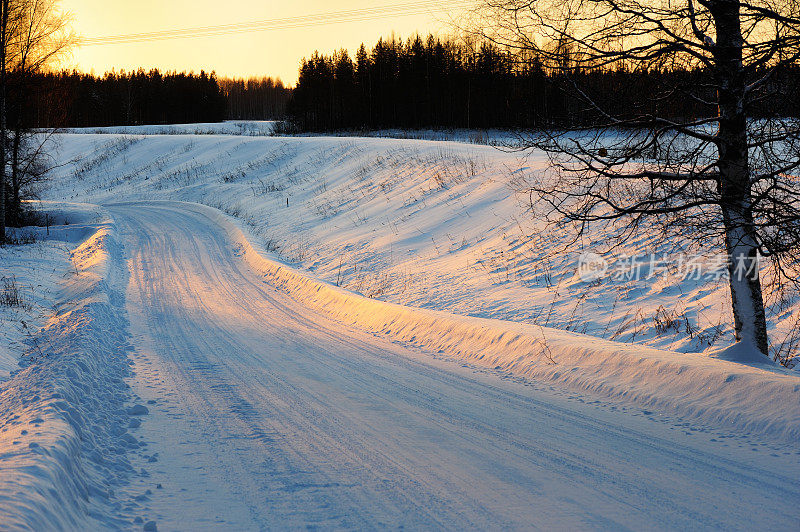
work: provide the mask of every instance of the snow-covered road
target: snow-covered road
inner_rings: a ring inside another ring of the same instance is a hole
[[[777,453],[762,444],[681,425],[678,420],[656,421],[657,413],[588,402],[596,400],[457,363],[333,322],[306,308],[268,284],[242,261],[220,227],[203,215],[163,204],[110,206],[121,231],[130,273],[126,304],[135,349],[133,389],[144,400],[154,401],[137,434],[150,444],[134,464],[146,470],[130,490],[152,490],[140,498],[143,521],[157,520],[159,530],[215,528],[254,529],[316,526],[326,528],[468,528],[541,527],[561,529],[742,529],[768,525],[772,530],[798,528],[797,456]]]

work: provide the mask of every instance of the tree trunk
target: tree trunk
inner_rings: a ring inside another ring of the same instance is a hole
[[[6,118],[6,83],[8,36],[8,25],[10,0],[0,0],[0,9],[2,9],[2,13],[0,13],[0,243],[6,242],[6,139],[7,135]]]
[[[11,185],[12,191],[11,214],[18,218],[21,211],[20,190],[19,159],[19,155],[22,133],[18,124],[14,129],[11,159]],[[18,222],[21,220],[15,219],[14,221]]]
[[[768,343],[765,311],[758,268],[759,264],[756,241],[752,238],[753,226],[752,219],[741,215],[741,211],[747,208],[722,207],[726,230],[726,246],[729,256],[728,270],[734,318],[735,336],[737,341],[747,343],[756,348],[763,354],[768,356]]]
[[[717,134],[719,189],[729,263],[728,270],[733,310],[736,341],[747,343],[768,357],[768,343],[765,312],[758,266],[758,242],[752,210],[752,189],[750,181],[747,126],[747,116],[744,108],[745,96],[745,80],[742,61],[743,38],[741,30],[739,4],[736,0],[716,0],[709,6],[716,23],[718,41],[714,47],[714,57],[716,65],[716,81],[718,85],[719,127]]]

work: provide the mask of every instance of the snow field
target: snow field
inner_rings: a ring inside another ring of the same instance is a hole
[[[103,203],[178,200],[168,204],[204,216],[225,231],[227,245],[266,281],[305,307],[339,322],[434,355],[632,405],[654,412],[791,447],[800,437],[800,375],[768,363],[739,363],[715,358],[731,338],[725,282],[657,280],[583,282],[574,275],[576,252],[601,248],[607,236],[595,231],[579,249],[565,249],[567,239],[529,220],[526,197],[515,192],[512,185],[541,171],[547,162],[533,153],[524,158],[486,146],[420,140],[250,137],[238,130],[225,135],[213,128],[198,136],[187,126],[181,131],[146,129],[134,136],[119,134],[60,134],[57,160],[64,165],[52,182],[49,198]],[[99,208],[88,206],[48,206],[55,224],[36,261],[23,253],[9,267],[26,287],[39,278],[42,286],[30,298],[40,319],[33,319],[31,339],[18,331],[6,336],[27,347],[21,365],[0,388],[0,523],[39,529],[126,526],[149,510],[132,487],[134,452],[145,446],[136,435],[140,410],[125,380],[130,376],[128,353],[133,350],[124,309],[127,272],[115,225]],[[776,344],[796,326],[797,301],[773,306],[770,318]],[[663,248],[655,235],[643,234],[615,253],[660,252]],[[0,353],[0,371],[12,369],[14,350]],[[19,321],[20,309],[1,313]],[[79,244],[66,261],[63,249]]]
[[[22,367],[0,386],[0,520],[12,528],[55,529],[114,528],[141,521],[145,496],[132,489],[134,453],[145,446],[136,435],[140,415],[147,412],[125,382],[130,376],[128,353],[134,350],[124,309],[127,274],[116,227],[100,208],[85,206],[50,206],[55,224],[50,235],[76,247],[61,265],[53,258],[54,269],[61,273],[53,299],[54,312],[35,336],[41,351],[32,343],[21,363]],[[723,427],[726,431],[768,438],[777,446],[790,445],[800,436],[799,410],[791,406],[800,403],[800,379],[795,372],[767,364],[759,367],[715,359],[701,354],[684,354],[609,341],[537,325],[455,315],[435,310],[414,308],[368,298],[279,261],[251,232],[251,225],[200,204],[164,202],[167,207],[203,215],[224,232],[224,244],[268,282],[304,306],[335,320],[400,343],[486,367],[671,414],[691,423],[697,421]]]
[[[676,241],[663,243],[659,235],[644,230],[624,246],[609,248],[608,235],[598,229],[573,246],[568,237],[531,220],[527,195],[516,192],[525,180],[534,179],[548,164],[540,154],[506,153],[492,147],[451,142],[365,138],[254,138],[231,135],[178,136],[62,135],[59,160],[66,165],[48,192],[52,198],[104,202],[126,199],[170,199],[202,203],[219,209],[243,221],[256,241],[285,260],[319,278],[373,298],[401,304],[485,318],[515,321],[572,331],[621,342],[642,344],[672,351],[712,353],[732,343],[729,291],[725,279],[684,279],[672,274],[631,280],[607,278],[585,283],[575,275],[578,256],[583,251],[609,252],[609,257],[667,255],[674,271],[680,253],[695,254]],[[771,342],[778,349],[799,328],[800,306],[796,298],[769,298]],[[704,261],[715,262],[714,247],[702,251]]]

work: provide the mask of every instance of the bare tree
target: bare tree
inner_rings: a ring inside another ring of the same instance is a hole
[[[34,168],[41,169],[42,146],[26,146],[27,157],[19,157],[24,145],[33,143],[36,137],[28,135],[26,139],[23,129],[25,98],[30,89],[28,85],[31,75],[39,71],[66,51],[73,42],[72,36],[68,31],[68,18],[58,10],[58,0],[0,0],[0,162],[0,218],[0,242],[5,240],[8,201],[6,197],[9,162],[11,167],[12,205],[19,207],[21,187],[40,171],[30,173]],[[14,122],[10,141],[8,119],[9,87],[13,82]]]
[[[726,250],[736,340],[768,356],[768,335],[758,255],[769,258],[779,280],[796,280],[800,269],[800,181],[794,173],[800,166],[800,122],[797,116],[780,116],[764,102],[775,102],[782,73],[800,60],[800,2],[794,0],[485,0],[477,12],[482,34],[490,40],[534,54],[561,82],[572,103],[566,120],[527,136],[528,145],[549,153],[555,173],[529,185],[532,201],[544,203],[547,218],[556,223],[572,225],[580,236],[590,225],[606,223],[622,229],[617,234],[622,238],[646,223],[679,233],[706,247],[717,244]],[[597,71],[635,71],[659,81],[648,85],[650,92],[623,110],[613,106],[615,95],[600,94],[584,81]],[[679,99],[697,104],[693,116],[677,115],[669,104]]]
[[[7,138],[6,106],[7,80],[9,58],[12,54],[11,50],[14,40],[14,18],[10,12],[12,8],[12,0],[0,0],[0,244],[6,241],[6,178],[7,170],[6,166]]]

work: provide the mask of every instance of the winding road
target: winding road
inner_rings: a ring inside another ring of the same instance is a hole
[[[110,205],[121,232],[129,271],[126,305],[134,350],[133,389],[151,408],[137,434],[149,443],[134,464],[145,471],[130,490],[151,490],[140,502],[142,514],[158,523],[159,530],[318,528],[498,529],[503,528],[594,529],[747,529],[767,522],[773,530],[800,528],[797,455],[787,456],[765,444],[647,412],[469,366],[439,354],[430,354],[335,323],[298,304],[248,267],[226,239],[223,230],[201,214],[174,205],[155,203]]]

